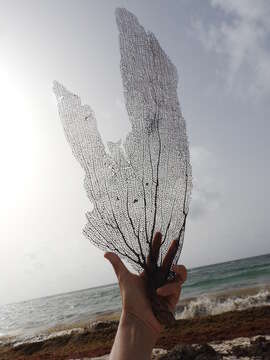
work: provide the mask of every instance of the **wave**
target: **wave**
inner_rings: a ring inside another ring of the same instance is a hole
[[[237,296],[229,297],[212,297],[205,295],[200,296],[194,300],[192,300],[183,307],[181,312],[177,311],[176,317],[179,319],[187,319],[196,317],[200,317],[210,315],[214,315],[230,311],[238,311],[257,306],[261,306],[270,305],[270,291],[265,289],[266,290],[261,290],[255,294],[242,297]]]
[[[256,279],[257,277],[261,275],[264,277],[270,275],[270,269],[269,265],[264,267],[258,266],[251,269],[247,269],[240,271],[237,269],[236,271],[232,271],[231,274],[225,275],[224,276],[224,272],[221,274],[216,273],[212,278],[207,278],[203,280],[194,281],[193,283],[187,284],[186,283],[185,288],[201,288],[206,287],[208,286],[213,287],[216,285],[235,282],[235,281],[246,280],[247,284],[252,279]]]

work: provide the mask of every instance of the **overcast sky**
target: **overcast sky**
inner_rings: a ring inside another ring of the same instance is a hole
[[[84,214],[90,206],[83,188],[83,171],[73,156],[65,138],[52,89],[52,81],[56,79],[82,97],[82,101],[90,105],[96,113],[99,129],[105,141],[124,138],[130,128],[124,105],[119,65],[120,58],[117,29],[114,14],[115,7],[123,6],[134,13],[145,28],[154,32],[163,48],[177,67],[179,74],[179,95],[182,111],[186,121],[191,150],[194,180],[194,188],[183,251],[180,260],[187,268],[270,252],[269,188],[270,178],[269,160],[270,150],[269,140],[270,52],[270,2],[266,0],[172,0],[168,1],[64,0],[0,0],[0,162],[1,166],[0,187],[0,304],[110,283],[116,280],[109,264],[103,258],[103,253],[88,242],[83,236],[81,230],[86,221]]]

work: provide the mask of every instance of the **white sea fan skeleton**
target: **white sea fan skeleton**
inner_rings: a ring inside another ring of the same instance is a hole
[[[145,270],[147,257],[150,253],[154,235],[159,230],[163,235],[158,264],[161,263],[172,239],[177,239],[180,243],[173,263],[177,262],[182,248],[191,192],[191,168],[185,121],[182,115],[177,95],[178,78],[176,69],[151,32],[146,32],[133,14],[122,8],[116,10],[116,19],[119,31],[121,59],[121,69],[126,107],[132,128],[122,147],[121,140],[115,143],[109,142],[107,151],[98,130],[94,113],[88,105],[82,105],[79,97],[70,92],[57,82],[54,83],[54,91],[57,99],[59,112],[67,138],[75,156],[85,171],[85,187],[88,197],[93,205],[93,210],[86,213],[87,221],[83,233],[93,244],[102,249],[112,251],[131,263],[138,272]]]

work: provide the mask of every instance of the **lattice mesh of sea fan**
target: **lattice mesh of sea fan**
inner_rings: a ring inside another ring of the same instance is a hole
[[[67,90],[59,83],[54,82],[54,91],[57,99],[59,112],[64,128],[66,136],[75,156],[85,171],[85,189],[94,209],[86,214],[88,221],[84,228],[83,233],[93,244],[102,249],[112,251],[129,261],[137,271],[141,271],[144,267],[155,232],[160,231],[163,235],[159,259],[160,264],[172,239],[179,239],[179,247],[173,263],[178,260],[182,247],[191,191],[191,168],[185,122],[181,112],[177,94],[177,85],[178,81],[177,70],[160,46],[154,35],[144,30],[135,16],[125,9],[116,9],[116,17],[119,33],[121,60],[120,68],[123,82],[125,102],[132,129],[122,146],[121,141],[115,143],[109,142],[106,150],[98,130],[94,114],[89,106],[81,104],[80,98]]]

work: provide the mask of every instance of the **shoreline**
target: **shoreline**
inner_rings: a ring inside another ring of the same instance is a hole
[[[173,327],[165,329],[155,347],[166,350],[170,350],[180,344],[205,344],[215,342],[221,344],[229,340],[241,338],[251,338],[258,335],[262,336],[270,335],[270,306],[261,306],[239,311],[229,311],[221,314],[206,316],[190,319],[179,319]],[[114,339],[118,324],[118,320],[103,320],[81,328],[66,330],[61,333],[55,334],[53,332],[46,337],[38,339],[32,342],[18,343],[12,343],[4,345],[0,345],[0,358],[3,360],[20,360],[27,359],[31,360],[56,359],[63,360],[88,358],[102,356],[109,353]]]
[[[270,283],[253,286],[234,288],[212,292],[205,293],[195,296],[183,296],[177,305],[176,312],[176,319],[188,319],[220,314],[230,311],[236,311],[245,310],[249,308],[270,305]],[[22,341],[31,339],[35,337],[40,337],[41,334],[45,336],[60,331],[67,331],[76,328],[84,328],[98,321],[118,320],[121,312],[121,307],[115,309],[102,311],[94,313],[86,313],[71,321],[67,320],[54,325],[40,325],[31,329],[27,327],[1,334],[0,339],[0,344],[7,339]]]

